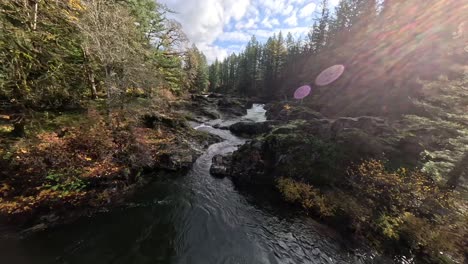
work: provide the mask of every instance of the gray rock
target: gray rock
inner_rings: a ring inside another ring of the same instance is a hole
[[[315,248],[312,250],[312,254],[315,256],[319,256],[317,255],[321,254],[321,251],[317,248]]]
[[[244,99],[228,97],[225,97],[218,100],[217,106],[219,111],[229,116],[242,116],[247,114],[247,110],[246,103]]]
[[[178,152],[176,152],[172,154],[165,154],[160,157],[160,162],[158,166],[160,168],[172,171],[183,170],[190,169],[195,161],[193,153],[189,152],[182,153]]]
[[[222,116],[219,113],[214,110],[210,109],[206,107],[204,109],[203,107],[200,111],[202,115],[207,117],[211,119],[218,119]]]
[[[259,123],[251,122],[239,122],[234,124],[229,127],[229,129],[233,134],[243,136],[252,136],[266,133],[272,130],[277,123],[278,125],[278,122],[274,121],[268,121]]]
[[[213,157],[212,161],[212,165],[210,168],[210,174],[215,177],[218,178],[223,178],[229,175],[229,173],[228,169],[231,163],[232,158],[229,154],[229,156],[225,156],[221,155],[218,154]]]

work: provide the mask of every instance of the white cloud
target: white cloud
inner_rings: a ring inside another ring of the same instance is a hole
[[[297,26],[298,22],[297,21],[297,16],[295,11],[291,16],[284,20],[284,24],[285,23],[290,26]]]
[[[273,26],[271,22],[268,17],[266,17],[262,20],[261,24],[265,27],[268,28],[272,28]]]
[[[290,0],[289,3],[290,4],[302,4],[306,1],[304,0]]]
[[[173,15],[182,25],[184,31],[190,40],[198,46],[206,55],[209,61],[212,61],[216,58],[212,55],[224,53],[220,49],[216,50],[212,44],[223,32],[224,27],[231,21],[238,21],[245,16],[252,1],[250,0],[169,0],[160,0],[161,3],[165,4],[177,13]]]
[[[233,32],[225,32],[220,35],[219,34],[218,40],[222,41],[237,42],[242,42],[240,43],[246,42],[249,40],[251,36],[249,34],[242,32],[235,31]]]
[[[299,17],[302,18],[310,17],[314,12],[317,6],[315,3],[310,3],[304,6],[304,7],[300,9],[299,13]]]
[[[274,34],[291,32],[295,36],[300,37],[307,33],[309,29],[308,21],[312,18],[317,7],[318,0],[159,0],[160,3],[165,4],[177,13],[169,15],[181,23],[184,31],[191,42],[195,43],[200,50],[204,52],[209,62],[213,62],[215,58],[222,59],[232,52],[239,52],[254,34],[262,42]],[[340,0],[330,0],[332,6],[337,4]]]
[[[267,16],[273,14],[282,14],[282,13],[287,7],[287,2],[283,0],[261,0],[263,1],[258,1],[258,4],[264,8],[262,9],[266,12],[265,13]]]
[[[222,60],[228,56],[230,52],[226,49],[213,45],[203,44],[203,43],[198,45],[198,48],[203,51],[209,62],[214,62],[217,57],[219,59],[217,60]]]
[[[244,22],[238,22],[235,27],[238,30],[242,29],[246,29],[257,28],[257,24],[258,20],[257,18],[251,18]]]
[[[271,19],[269,17],[265,17],[262,21],[261,23],[264,27],[268,28],[272,28],[275,26],[281,25],[280,24],[279,20],[275,18]]]
[[[270,21],[272,25],[276,26],[280,25],[280,23],[278,19],[275,18]]]
[[[282,15],[287,16],[291,15],[294,10],[294,6],[292,5],[288,5],[281,13]]]

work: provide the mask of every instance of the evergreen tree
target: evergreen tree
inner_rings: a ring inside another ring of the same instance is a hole
[[[272,88],[275,84],[275,62],[276,44],[277,40],[276,39],[276,35],[268,39],[264,47],[263,52],[262,60],[263,82],[263,94],[272,94]]]
[[[218,60],[217,58],[213,64],[209,66],[209,90],[213,92],[216,92],[221,84],[222,79],[221,78],[221,66]]]
[[[24,104],[39,107],[60,107],[67,103],[77,103],[87,91],[86,87],[85,70],[83,66],[84,58],[81,46],[82,38],[75,22],[83,7],[79,5],[72,6],[67,3],[44,1],[29,2],[29,1],[11,0],[13,1],[0,1],[0,58],[2,62],[0,69],[0,99],[15,100]]]
[[[225,92],[227,91],[229,82],[229,57],[224,59],[221,65],[221,83],[222,91]]]
[[[326,46],[327,42],[327,34],[329,23],[329,17],[328,0],[323,0],[321,4],[322,8],[321,14],[318,25],[314,25],[313,31],[311,39],[312,50],[315,54],[316,53],[320,52],[321,49]]]
[[[260,53],[259,44],[255,36],[253,36],[247,45],[244,54],[244,60],[243,67],[245,68],[243,71],[244,76],[243,77],[243,82],[240,87],[243,94],[248,94],[253,95],[257,93],[256,88],[257,90],[257,84],[259,76],[259,59]]]
[[[206,57],[203,53],[200,52],[199,55],[198,60],[199,58],[199,64],[197,69],[196,82],[196,87],[198,91],[202,91],[203,92],[207,90],[208,88],[209,82],[208,69]]]
[[[208,87],[209,82],[208,77],[208,68],[206,58],[204,54],[198,50],[198,49],[194,43],[191,48],[187,52],[185,59],[185,64],[184,68],[186,75],[186,83],[188,90],[193,92],[197,91],[200,92],[205,91]]]
[[[351,25],[352,3],[348,0],[341,0],[335,8],[335,13],[334,17],[330,22],[330,29],[329,38],[331,42],[336,42],[336,39],[340,33],[341,34],[348,32]],[[338,43],[330,43],[333,44],[340,44]]]
[[[237,89],[238,75],[238,64],[239,60],[238,56],[234,53],[232,53],[229,58],[229,65],[228,88],[228,92],[233,92]]]
[[[312,27],[307,34],[307,42],[305,48],[305,53],[312,54],[313,54],[316,46],[316,40],[315,40],[317,32],[318,32],[318,26],[316,22],[315,21]]]
[[[274,63],[273,76],[273,80],[272,78],[273,83],[271,87],[275,93],[279,89],[278,82],[282,77],[283,70],[285,66],[287,55],[287,49],[285,45],[285,41],[281,31],[278,35],[278,37],[274,43],[275,51],[274,49],[273,59]]]

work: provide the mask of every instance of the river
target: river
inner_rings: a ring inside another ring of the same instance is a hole
[[[125,205],[108,212],[102,212],[91,217],[84,217],[71,224],[58,227],[21,238],[0,238],[1,263],[15,264],[65,263],[197,263],[204,264],[215,263],[238,264],[247,263],[364,263],[364,259],[350,253],[350,245],[329,229],[301,213],[288,209],[265,197],[261,198],[239,193],[229,179],[216,179],[209,174],[212,156],[233,151],[246,140],[235,136],[226,130],[214,129],[211,125],[217,124],[226,125],[238,120],[214,120],[204,125],[193,124],[197,129],[204,130],[222,137],[224,141],[211,145],[208,149],[196,162],[187,175],[176,177],[160,177],[149,186],[140,191]],[[265,112],[262,105],[255,104],[242,119],[260,122],[265,120]]]

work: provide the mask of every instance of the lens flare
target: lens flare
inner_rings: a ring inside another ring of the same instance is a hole
[[[328,68],[321,72],[316,79],[315,83],[319,86],[325,86],[330,84],[338,79],[343,73],[345,69],[345,65],[335,65],[333,66]]]
[[[306,97],[310,94],[311,90],[311,87],[309,85],[305,85],[303,86],[302,86],[297,89],[296,90],[294,94],[294,98],[298,100],[302,99]]]

